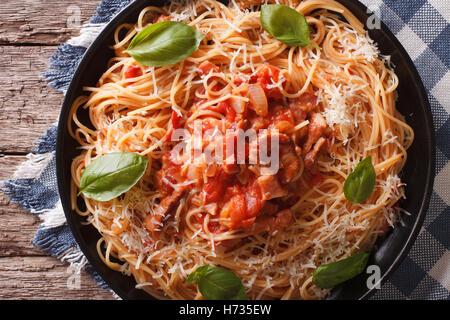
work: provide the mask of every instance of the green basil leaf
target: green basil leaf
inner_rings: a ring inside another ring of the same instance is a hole
[[[245,288],[242,286],[240,290],[236,296],[228,300],[248,300],[247,293],[246,295]]]
[[[314,284],[318,287],[323,289],[327,289],[335,287],[335,286],[352,278],[363,272],[368,261],[369,253],[359,252],[345,259],[335,262],[328,264],[323,265],[318,268],[313,272],[313,276],[312,280]]]
[[[205,265],[205,266],[198,267],[195,272],[191,273],[188,277],[186,281],[186,283],[195,283],[203,276],[204,276],[210,267],[209,265]]]
[[[134,37],[129,46],[125,52],[129,54],[138,62],[146,66],[157,67],[174,64],[193,54],[198,48],[200,43],[204,36],[193,27],[174,21],[163,21],[146,27]]]
[[[247,300],[248,298],[241,280],[232,272],[223,268],[206,265],[199,268],[188,276],[187,283],[192,283],[197,282],[200,293],[208,300]]]
[[[108,201],[119,196],[133,187],[143,175],[147,167],[148,162],[147,158],[135,153],[125,152],[120,152],[103,155],[97,158],[88,165],[83,172],[81,180],[80,193],[82,193],[87,197],[99,201]]]
[[[274,4],[264,5],[261,8],[261,13],[260,18],[263,29],[266,31],[278,40],[290,46],[300,46],[302,47],[310,45],[310,36],[309,27],[305,17],[294,9],[284,5]]]
[[[362,203],[368,199],[373,191],[375,186],[376,180],[376,175],[374,167],[372,164],[371,156],[368,156],[357,165],[353,172],[349,174],[344,184],[344,193],[347,200],[351,202],[358,203]]]

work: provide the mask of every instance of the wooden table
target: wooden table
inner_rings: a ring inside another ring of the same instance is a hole
[[[79,34],[79,27],[68,27],[68,21],[78,7],[81,14],[81,22],[86,23],[95,12],[99,0],[74,0],[70,1],[50,0],[33,1],[21,0],[1,0],[0,5],[0,127],[2,133],[0,137],[0,180],[11,178],[16,166],[22,162],[34,146],[35,142],[57,118],[63,98],[62,94],[48,86],[42,79],[41,73],[46,70],[49,58],[58,45],[73,36]],[[32,247],[33,236],[39,224],[39,219],[33,216],[17,205],[12,203],[0,192],[0,299],[113,299],[112,294],[101,289],[84,273],[81,278],[81,289],[67,289],[68,274],[66,265]]]

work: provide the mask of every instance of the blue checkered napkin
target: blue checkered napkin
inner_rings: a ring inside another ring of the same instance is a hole
[[[407,50],[414,62],[425,85],[432,108],[437,140],[437,160],[435,184],[429,211],[426,217],[423,228],[409,254],[399,268],[373,297],[373,299],[450,299],[450,293],[450,161],[450,97],[446,94],[450,87],[450,5],[447,0],[362,0],[362,2],[381,17]],[[42,223],[35,236],[34,245],[50,255],[56,256],[81,268],[93,275],[96,282],[106,288],[105,284],[86,262],[66,223],[59,199],[56,183],[55,160],[56,126],[52,126],[38,143],[36,148],[27,161],[18,168],[13,179],[3,183],[3,189],[12,201],[23,205],[28,211],[42,218]],[[45,74],[50,85],[62,91],[66,89],[73,73],[87,47],[107,22],[132,0],[106,0],[101,3],[97,13],[83,29],[81,35],[60,46],[51,59],[51,67]]]
[[[59,197],[56,177],[55,156],[57,129],[56,125],[52,125],[44,136],[40,138],[32,154],[27,155],[28,160],[19,166],[12,180],[4,181],[2,190],[12,201],[20,204],[31,213],[40,217],[42,222],[35,235],[33,245],[48,254],[71,264],[77,272],[85,271],[91,275],[96,283],[108,291],[110,289],[103,280],[88,263],[75,240],[66,221]],[[106,0],[101,2],[95,14],[88,24],[84,26],[79,37],[75,37],[59,47],[50,60],[50,68],[44,74],[50,85],[61,91],[65,92],[78,65],[86,49],[108,22],[132,0]]]
[[[361,0],[364,4],[379,15],[381,19],[390,29],[400,41],[407,51],[414,62],[423,81],[430,101],[436,133],[437,147],[437,158],[435,183],[429,209],[422,229],[414,245],[405,260],[378,292],[374,295],[372,299],[450,299],[450,182],[450,98],[448,94],[450,87],[450,2],[440,0],[411,0],[407,1],[389,0]]]

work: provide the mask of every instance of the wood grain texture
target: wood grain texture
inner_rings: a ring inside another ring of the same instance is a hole
[[[0,153],[15,152],[30,152],[35,142],[45,131],[49,126],[57,120],[63,97],[61,93],[50,87],[44,82],[41,75],[47,68],[49,59],[56,47],[34,46],[0,46],[0,55],[4,58],[0,59],[0,128],[7,128],[9,134],[3,134],[0,143]]]
[[[78,281],[74,272],[54,258],[42,257],[18,257],[0,258],[0,295],[0,299],[59,299],[63,300],[68,299],[95,299],[110,300],[114,299],[113,295],[109,292],[101,289],[97,286],[94,286],[92,280],[88,274],[80,273]]]
[[[32,247],[33,235],[38,227],[39,223],[39,218],[32,215],[24,210],[21,206],[14,204],[4,195],[0,193],[0,258],[19,256],[43,256],[44,254],[38,250]],[[26,160],[26,156],[4,156],[0,158],[0,181],[10,178],[17,165]]]
[[[70,1],[50,0],[1,0],[0,5],[0,88],[0,126],[2,133],[0,140],[0,181],[11,178],[17,165],[26,159],[24,155],[34,147],[36,141],[57,119],[63,98],[63,94],[49,87],[43,80],[41,74],[47,69],[48,60],[58,45],[79,34],[80,26],[89,21],[100,1],[96,0],[74,0]],[[114,299],[112,294],[102,289],[94,283],[89,275],[81,273],[79,289],[71,289],[67,285],[73,275],[68,269],[68,265],[60,262],[57,258],[49,257],[32,246],[33,237],[40,223],[39,218],[28,213],[20,206],[12,203],[0,191],[0,275],[0,299]],[[80,24],[71,25],[67,22],[76,22],[78,11]]]
[[[80,274],[79,281],[79,288],[73,287],[74,274],[72,270],[68,269],[68,264],[62,263],[57,259],[46,255],[32,246],[33,237],[40,223],[40,219],[25,211],[21,206],[11,203],[4,195],[0,193],[0,275],[0,299],[114,299],[112,294],[102,289],[85,273]],[[0,156],[0,181],[10,178],[17,165],[26,160],[25,156]],[[73,285],[68,287],[68,283]]]
[[[88,22],[90,18],[94,13],[99,1],[73,0],[69,1],[51,0],[2,0],[0,3],[0,44],[41,44],[39,45],[59,44],[78,34],[81,25]]]

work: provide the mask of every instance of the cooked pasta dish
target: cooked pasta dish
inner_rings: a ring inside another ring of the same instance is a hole
[[[86,94],[77,98],[70,111],[69,132],[80,146],[80,154],[72,161],[72,207],[101,233],[97,252],[108,267],[133,277],[139,287],[158,299],[205,299],[199,284],[187,280],[190,274],[205,265],[227,269],[239,278],[248,299],[322,299],[332,289],[318,285],[314,278],[316,268],[350,257],[357,252],[368,251],[401,217],[397,203],[404,195],[404,185],[399,177],[415,134],[395,107],[398,80],[388,56],[383,56],[365,31],[362,23],[344,6],[333,0],[277,1],[233,0],[227,5],[215,0],[172,1],[165,7],[148,6],[141,11],[136,22],[117,26],[112,47],[115,56],[105,63],[105,71],[94,87],[84,87]],[[81,121],[83,112],[88,113],[90,121]]]

